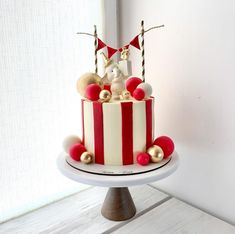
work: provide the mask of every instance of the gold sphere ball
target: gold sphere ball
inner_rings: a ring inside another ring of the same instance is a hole
[[[148,148],[147,152],[150,156],[151,160],[153,163],[157,163],[161,161],[162,161],[163,157],[164,157],[164,153],[162,149],[161,148],[161,147],[155,145],[151,146],[150,148]]]
[[[80,158],[80,161],[85,164],[87,164],[92,163],[93,159],[93,157],[91,153],[87,152],[83,152]]]
[[[128,90],[124,90],[122,93],[123,100],[124,99],[129,99],[130,97],[131,96],[129,91]]]
[[[100,100],[103,102],[109,102],[111,98],[111,93],[107,90],[102,90],[99,95]]]
[[[77,81],[77,89],[80,95],[84,97],[85,95],[85,91],[87,86],[91,84],[97,84],[101,86],[102,89],[103,85],[102,78],[98,75],[94,73],[86,73],[82,75]]]

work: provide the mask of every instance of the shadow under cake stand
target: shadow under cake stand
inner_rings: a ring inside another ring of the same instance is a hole
[[[86,184],[91,185],[105,187],[109,187],[108,191],[101,210],[102,215],[109,220],[118,221],[123,221],[132,218],[136,212],[136,208],[128,188],[130,186],[146,184],[160,180],[172,174],[177,168],[179,160],[178,154],[175,151],[170,158],[164,160],[159,164],[144,166],[137,165],[119,166],[109,166],[94,164],[88,164],[88,165],[73,161],[66,153],[61,153],[57,160],[57,165],[61,173],[65,176],[75,181]]]

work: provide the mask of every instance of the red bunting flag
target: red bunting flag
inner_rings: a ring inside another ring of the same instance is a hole
[[[131,45],[137,48],[138,49],[140,49],[139,41],[138,36],[140,35],[138,35],[130,42],[130,46]]]
[[[118,49],[119,52],[122,52],[123,48],[129,49],[127,48],[129,48],[129,44],[125,45],[125,46]]]
[[[105,47],[106,45],[103,41],[98,38],[98,45],[96,50],[98,51],[99,50]]]
[[[105,47],[107,47],[108,57],[109,58],[111,58],[118,50],[118,52],[122,52],[123,48],[129,49],[129,45],[131,45],[138,49],[140,49],[139,39],[138,36],[140,35],[137,35],[130,43],[122,47],[117,49],[107,46],[101,39],[97,38],[98,39],[98,43],[96,51],[97,51]]]
[[[111,58],[113,54],[114,54],[119,50],[108,46],[107,45],[108,57],[109,58]]]

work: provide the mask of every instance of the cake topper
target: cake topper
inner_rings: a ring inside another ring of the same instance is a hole
[[[98,37],[97,33],[96,24],[94,27],[94,34],[89,33],[85,32],[77,32],[77,34],[82,34],[94,37],[95,39],[94,45],[95,47],[95,73],[99,72],[98,71],[97,62],[97,51],[105,47],[107,48],[108,56],[108,58],[111,58],[116,52],[120,52],[122,54],[126,52],[125,50],[128,49],[130,45],[138,49],[140,49],[139,41],[139,37],[141,34],[141,46],[142,66],[142,79],[144,83],[145,81],[145,59],[144,40],[144,34],[150,31],[151,30],[159,28],[164,27],[164,25],[153,26],[146,30],[144,28],[144,22],[142,19],[141,24],[141,32],[134,37],[127,45],[123,46],[120,48],[113,48],[108,45],[105,43]]]
[[[78,90],[81,95],[91,101],[99,100],[102,102],[109,102],[109,100],[113,100],[128,99],[132,97],[139,101],[150,97],[152,93],[152,89],[151,85],[145,82],[145,61],[144,38],[144,34],[150,30],[160,28],[165,26],[163,25],[155,26],[150,28],[146,30],[144,28],[144,22],[142,19],[141,24],[141,29],[140,33],[135,36],[129,43],[119,48],[114,48],[108,45],[104,42],[98,37],[96,25],[94,25],[94,34],[83,32],[79,32],[76,34],[83,34],[88,35],[94,37],[94,51],[95,73],[86,73],[78,80],[77,85]],[[126,82],[127,78],[132,75],[132,65],[129,59],[130,51],[131,46],[141,51],[142,61],[142,79],[135,77],[128,78],[128,82]],[[98,74],[98,59],[97,54],[99,50],[104,48],[108,49],[107,50],[107,55],[103,52],[99,53],[102,55],[104,62],[104,74],[102,78]],[[115,61],[110,58],[116,53],[121,53],[120,61]],[[100,93],[101,90],[106,90],[109,92],[103,91],[105,92]],[[141,43],[139,40],[141,36]]]
[[[110,59],[102,52],[101,54],[102,54],[104,59],[105,65],[105,74],[102,80],[103,80],[104,83],[108,83],[111,84],[112,99],[119,100],[122,93],[125,89],[125,81],[127,77],[123,74],[119,66],[119,64]]]

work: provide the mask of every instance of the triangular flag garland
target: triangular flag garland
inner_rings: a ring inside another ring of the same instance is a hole
[[[98,45],[96,50],[98,51],[99,50],[105,47],[106,47],[106,45],[103,41],[98,38]]]
[[[110,58],[119,50],[117,49],[107,46],[108,58]]]
[[[126,45],[123,47],[118,49],[119,52],[121,53],[123,49],[124,48],[128,49],[129,48],[129,44],[127,45]]]
[[[107,47],[108,57],[109,58],[111,58],[118,50],[118,52],[122,52],[123,48],[127,48],[128,49],[130,45],[131,45],[136,48],[140,50],[139,37],[139,35],[135,36],[131,41],[131,42],[123,47],[117,49],[115,48],[110,47],[103,42],[103,41],[98,38],[97,38],[98,40],[97,51],[105,47]]]
[[[135,47],[140,50],[139,40],[138,39],[138,35],[130,42],[130,46],[131,45]]]

